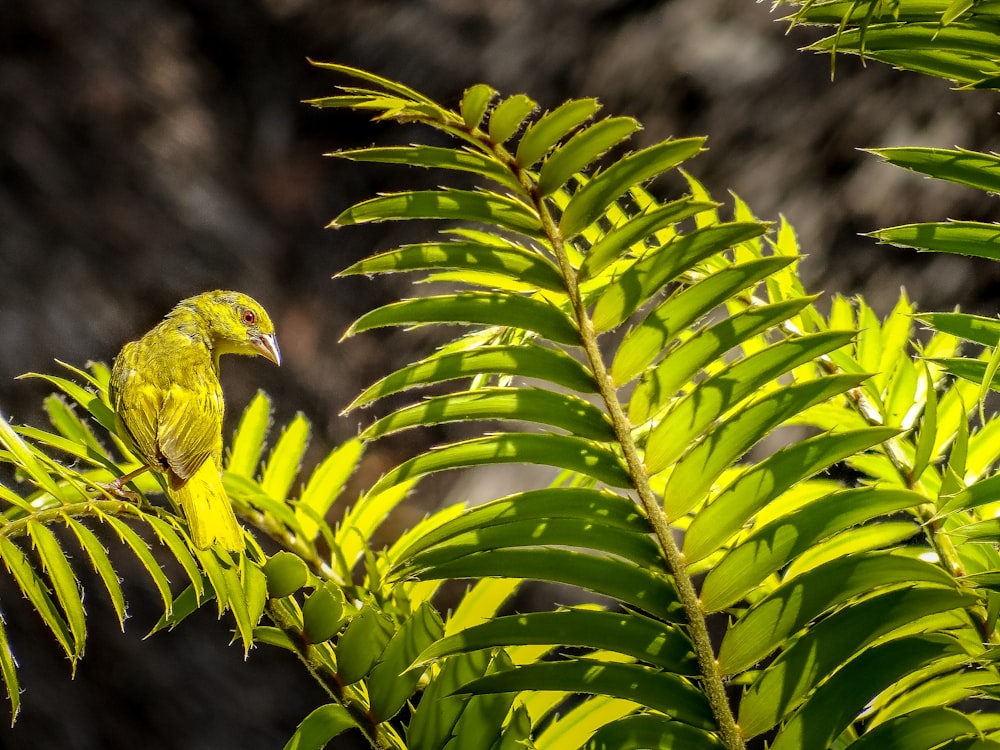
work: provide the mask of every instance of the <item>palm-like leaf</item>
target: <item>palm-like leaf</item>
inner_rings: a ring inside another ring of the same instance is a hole
[[[995,553],[963,551],[934,509],[968,471],[973,442],[980,477],[995,457],[967,428],[976,385],[941,381],[958,339],[941,332],[926,345],[924,364],[910,356],[912,308],[905,296],[884,323],[862,302],[835,301],[830,317],[819,314],[797,280],[795,237],[784,224],[773,237],[738,199],[732,220],[724,220],[702,186],[686,175],[691,194],[660,201],[645,184],[699,152],[701,139],[667,141],[600,165],[603,151],[632,132],[624,120],[587,120],[597,112],[591,100],[574,101],[533,119],[525,105],[517,109],[518,125],[497,130],[491,118],[508,116],[512,103],[489,108],[493,91],[474,86],[457,112],[387,87],[353,68],[325,66],[365,82],[314,104],[372,109],[382,118],[421,122],[457,138],[455,151],[393,148],[394,162],[475,172],[492,185],[489,192],[404,193],[345,210],[332,224],[416,218],[458,219],[475,224],[445,240],[382,252],[345,273],[421,271],[452,285],[447,292],[392,304],[365,315],[348,333],[380,325],[462,322],[473,327],[422,362],[405,366],[368,389],[350,408],[372,405],[382,396],[435,383],[458,383],[445,394],[415,401],[375,421],[362,438],[443,422],[490,419],[532,425],[430,448],[387,473],[374,488],[381,492],[431,473],[513,461],[545,464],[559,470],[559,485],[498,499],[446,521],[392,551],[388,574],[397,586],[449,578],[509,577],[569,583],[613,598],[611,608],[499,617],[495,599],[421,654],[432,681],[413,714],[420,748],[442,748],[466,714],[457,715],[446,734],[424,731],[458,688],[478,701],[517,691],[529,718],[504,700],[477,731],[483,747],[526,732],[537,741],[574,736],[577,747],[614,740],[666,745],[685,734],[701,746],[742,747],[746,739],[777,727],[776,747],[820,747],[861,737],[888,721],[900,732],[911,714],[916,725],[945,693],[920,687],[933,677],[946,685],[975,667],[991,594],[958,584],[955,571],[993,569]],[[587,694],[594,711],[585,737],[545,728],[544,720],[571,694]],[[707,636],[704,612],[726,610],[734,617],[716,654]],[[719,676],[737,677],[750,688],[738,706],[730,706]],[[785,424],[808,430],[758,455],[756,448]],[[865,629],[872,612],[892,602],[901,614]],[[851,485],[821,477],[840,464],[857,474]],[[510,655],[511,663],[475,661],[485,648]],[[345,153],[353,160],[386,160],[384,149]],[[965,524],[961,531],[985,538],[997,530]],[[995,682],[994,668],[985,664],[978,685]],[[578,656],[551,653],[561,643],[582,650]],[[651,643],[674,643],[669,661]],[[956,179],[972,180],[964,164],[951,169]],[[699,596],[690,576],[708,573]],[[686,701],[700,692],[710,713]],[[964,513],[980,500],[957,500]],[[793,686],[790,674],[810,676]],[[534,378],[530,391],[517,377]]]

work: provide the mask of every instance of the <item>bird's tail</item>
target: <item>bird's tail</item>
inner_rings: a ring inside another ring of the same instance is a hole
[[[214,461],[210,459],[205,461],[196,473],[180,488],[172,491],[172,495],[181,507],[187,519],[191,536],[196,546],[201,549],[208,549],[217,543],[226,550],[233,552],[241,552],[246,548],[243,531],[236,518],[221,479],[221,475]]]

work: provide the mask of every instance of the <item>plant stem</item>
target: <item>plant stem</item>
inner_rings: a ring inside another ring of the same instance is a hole
[[[580,333],[582,345],[594,374],[602,398],[606,406],[641,504],[647,515],[671,573],[687,618],[688,627],[703,679],[703,686],[719,728],[720,737],[727,750],[744,750],[745,743],[730,706],[708,631],[704,613],[692,580],[687,573],[684,557],[673,536],[668,519],[649,481],[649,477],[632,436],[632,426],[618,399],[616,389],[602,358],[593,324],[585,308],[579,288],[576,272],[568,258],[561,233],[541,197],[522,173],[522,181],[533,199],[563,276]]]

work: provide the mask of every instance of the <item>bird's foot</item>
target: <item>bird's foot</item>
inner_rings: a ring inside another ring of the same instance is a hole
[[[97,483],[101,488],[111,494],[136,504],[140,504],[141,500],[140,494],[126,488],[121,478],[108,483]]]

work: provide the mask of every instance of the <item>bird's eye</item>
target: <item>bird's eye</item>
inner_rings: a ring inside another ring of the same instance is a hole
[[[241,320],[244,325],[250,326],[256,324],[256,315],[253,311],[248,309],[244,309],[241,313]]]

